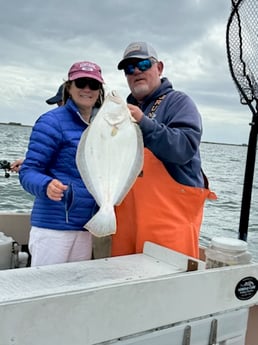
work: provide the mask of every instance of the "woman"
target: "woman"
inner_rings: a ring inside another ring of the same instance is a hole
[[[84,61],[73,64],[68,73],[68,79],[64,84],[63,97],[64,105],[54,109],[40,116],[33,128],[26,156],[19,173],[21,183],[24,189],[35,196],[31,217],[31,227],[29,242],[29,249],[32,257],[31,266],[45,265],[90,259],[92,254],[92,241],[91,234],[82,227],[90,219],[96,210],[96,203],[86,188],[81,178],[75,162],[76,150],[82,133],[88,126],[96,114],[104,99],[103,79],[100,67],[92,62]]]

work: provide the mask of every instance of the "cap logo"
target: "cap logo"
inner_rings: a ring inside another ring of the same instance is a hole
[[[96,65],[92,63],[86,62],[82,63],[81,62],[79,66],[81,70],[88,71],[92,71],[96,70]]]
[[[137,44],[129,46],[127,50],[125,51],[124,56],[128,55],[129,54],[136,51],[141,51],[141,45]]]

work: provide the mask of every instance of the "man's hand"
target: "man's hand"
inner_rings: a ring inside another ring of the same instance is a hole
[[[14,172],[19,172],[19,171],[24,160],[23,157],[22,159],[18,159],[11,163],[10,168],[11,171]]]
[[[130,111],[132,116],[135,120],[136,122],[140,122],[140,121],[144,115],[141,109],[137,106],[131,104],[127,104],[128,108]]]

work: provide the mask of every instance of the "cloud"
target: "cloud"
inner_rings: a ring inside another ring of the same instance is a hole
[[[20,5],[20,0],[15,0],[5,3],[5,10],[0,12],[0,29],[3,34],[0,39],[1,53],[0,57],[1,121],[6,122],[13,121],[32,125],[40,114],[49,110],[45,100],[55,94],[58,87],[67,76],[68,69],[75,61],[88,60],[98,63],[102,68],[107,90],[116,89],[125,98],[129,92],[123,72],[117,70],[117,64],[121,58],[125,48],[131,41],[142,40],[150,42],[156,49],[165,66],[164,75],[170,79],[175,88],[188,93],[196,103],[203,117],[204,131],[203,140],[210,141],[240,143],[247,142],[250,113],[247,107],[240,104],[238,93],[230,74],[227,60],[225,37],[227,21],[230,13],[230,1],[220,0],[189,0],[157,2],[153,0],[145,0],[134,2],[122,0],[86,0],[74,0],[70,2],[61,0],[27,1]],[[230,133],[229,128],[234,129],[234,133]]]

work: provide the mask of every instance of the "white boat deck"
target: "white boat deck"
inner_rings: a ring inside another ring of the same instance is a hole
[[[149,243],[146,244],[145,254],[141,254],[96,260],[72,263],[44,266],[33,268],[24,268],[13,270],[6,270],[0,271],[0,279],[1,283],[0,290],[0,304],[6,302],[13,302],[18,300],[49,295],[54,295],[72,292],[76,292],[99,288],[109,287],[131,282],[143,281],[147,279],[155,279],[186,271],[188,258],[174,252],[164,251],[158,246],[153,246]],[[199,269],[204,269],[204,262],[196,260],[199,265]],[[152,253],[150,257],[149,251]]]
[[[248,308],[258,303],[258,296],[256,292],[239,299],[235,293],[238,285],[250,276],[254,282],[258,280],[258,264],[235,266],[205,270],[203,261],[196,261],[197,271],[188,272],[190,258],[154,244],[146,243],[144,253],[140,254],[81,262],[39,267],[0,271],[0,345],[53,345],[59,343],[63,345],[120,344],[165,345],[170,344],[208,345],[212,322],[216,319],[216,339],[222,342],[231,337],[239,341],[222,344],[245,344],[240,342],[244,338],[247,324]],[[191,329],[190,342],[183,343],[187,324]],[[172,341],[178,338],[180,342]],[[240,289],[246,287],[242,284]]]

